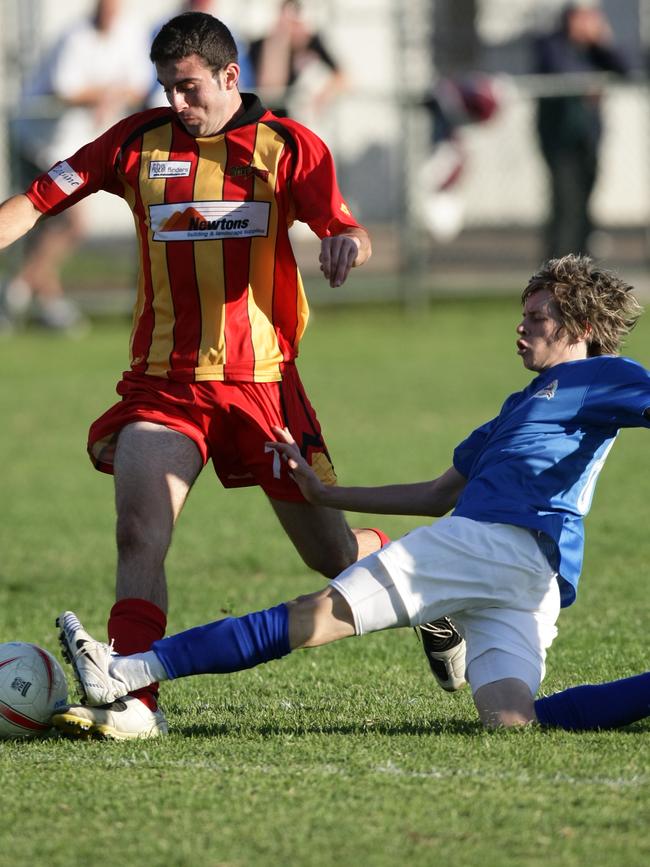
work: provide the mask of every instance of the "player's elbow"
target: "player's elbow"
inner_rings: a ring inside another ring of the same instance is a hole
[[[454,504],[453,502],[443,501],[438,500],[427,510],[426,514],[431,517],[442,517],[448,513],[453,508]]]

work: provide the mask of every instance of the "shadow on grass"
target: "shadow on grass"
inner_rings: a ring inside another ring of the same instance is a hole
[[[413,736],[420,737],[428,735],[477,735],[484,731],[480,723],[463,720],[444,720],[431,723],[403,723],[399,724],[381,723],[364,725],[356,723],[324,725],[316,723],[295,725],[265,724],[257,726],[236,726],[218,723],[209,725],[194,724],[171,729],[188,737],[207,737],[240,735],[269,737],[290,735],[296,737],[318,734],[335,735],[362,735]]]

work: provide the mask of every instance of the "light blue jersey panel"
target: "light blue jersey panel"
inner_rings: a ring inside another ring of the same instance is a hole
[[[583,518],[589,510],[597,477],[621,427],[650,427],[650,421],[644,417],[644,411],[650,407],[650,372],[630,359],[612,356],[598,357],[559,364],[536,377],[527,388],[508,397],[496,418],[477,429],[456,447],[453,466],[469,480],[452,514],[480,521],[508,523],[544,532],[555,542],[563,608],[574,602],[583,559],[584,535]]]

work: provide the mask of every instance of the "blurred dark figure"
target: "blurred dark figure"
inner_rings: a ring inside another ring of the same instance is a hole
[[[250,43],[250,58],[255,77],[257,91],[264,103],[279,117],[289,116],[289,104],[293,90],[303,72],[314,63],[320,63],[329,73],[324,84],[315,94],[312,100],[313,109],[318,113],[339,93],[346,87],[346,79],[332,55],[327,50],[319,34],[312,31],[302,17],[302,4],[297,0],[285,0],[281,4],[277,20],[267,35]]]
[[[570,253],[589,253],[589,239],[593,229],[589,206],[590,199],[597,177],[602,124],[601,117],[601,87],[597,86],[587,91],[570,95],[542,97],[539,102],[537,123],[541,150],[550,172],[550,208],[546,231],[544,258],[555,258]],[[534,39],[535,72],[546,74],[586,74],[596,72],[612,72],[622,75],[629,73],[629,63],[620,50],[614,45],[611,28],[603,12],[593,3],[572,3],[563,12],[558,30]]]

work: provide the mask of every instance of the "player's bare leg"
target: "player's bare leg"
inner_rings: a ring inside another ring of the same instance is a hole
[[[82,327],[86,322],[77,307],[64,294],[61,278],[61,268],[85,234],[84,208],[78,205],[43,225],[29,248],[22,266],[5,290],[10,295],[12,286],[22,286],[24,299],[21,303],[28,304],[30,295],[35,305],[32,313],[40,324],[58,331],[69,331]]]
[[[108,631],[117,652],[124,654],[147,651],[153,642],[164,635],[166,621],[167,591],[164,562],[171,540],[173,528],[193,483],[202,468],[202,460],[194,443],[188,438],[161,425],[139,422],[125,427],[120,433],[114,460],[117,521],[118,564],[116,590],[117,601],[109,616]],[[153,682],[142,689],[99,707],[75,705],[57,716],[55,724],[64,734],[74,737],[96,737],[116,740],[160,736],[167,732],[166,720],[157,703],[157,683]],[[74,641],[70,646],[69,655],[74,658]]]
[[[85,219],[83,215],[83,208],[75,207],[58,217],[42,229],[32,248],[28,253],[18,276],[25,280],[41,298],[60,297],[63,293],[60,276],[61,266],[78,245],[85,232]]]
[[[481,721],[486,728],[510,727],[530,724],[536,720],[534,705],[534,698],[527,684],[517,678],[505,678],[485,685],[479,688],[474,695],[474,700]]]
[[[381,542],[377,533],[369,529],[351,530],[342,512],[332,509],[304,503],[295,503],[269,498],[271,504],[285,531],[306,564],[312,569],[329,578],[335,577],[353,563],[380,548]]]
[[[376,531],[369,529],[351,529],[342,512],[335,510],[303,503],[292,503],[269,498],[270,502],[287,534],[307,565],[329,578],[335,577],[355,562],[375,552],[383,545]],[[423,648],[433,676],[440,687],[452,693],[465,685],[465,641],[448,618],[424,626],[429,632],[422,632]],[[446,643],[436,643],[438,634],[453,635],[453,640]]]
[[[173,528],[190,490],[202,467],[202,460],[194,442],[184,435],[160,425],[144,422],[138,422],[124,427],[119,436],[114,461],[118,559],[116,589],[116,599],[139,598],[150,601],[163,610],[167,611],[167,592],[164,562],[171,540]]]
[[[289,642],[292,650],[307,647],[316,647],[355,635],[355,629],[353,615],[349,605],[339,591],[330,586],[323,590],[297,598],[288,603]]]

